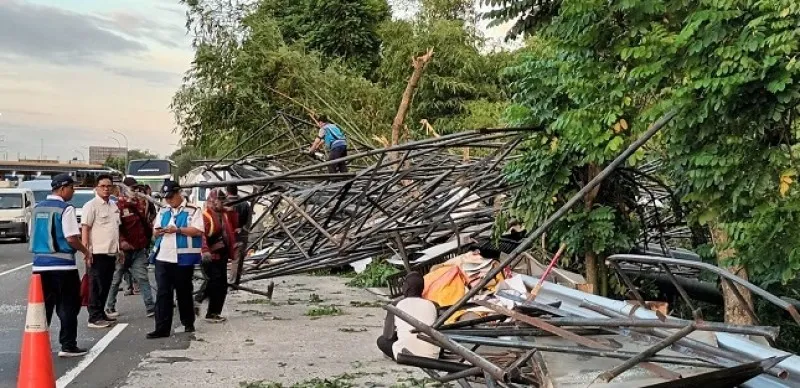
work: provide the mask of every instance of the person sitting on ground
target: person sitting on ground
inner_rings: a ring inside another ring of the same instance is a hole
[[[438,358],[440,353],[439,347],[419,339],[416,334],[411,331],[415,329],[406,322],[389,312],[386,317],[383,335],[377,339],[377,346],[386,356],[396,360],[398,355],[405,350],[416,356],[432,358]],[[404,298],[397,303],[396,307],[427,325],[431,325],[437,320],[437,308],[434,303],[423,298],[424,282],[423,276],[417,272],[410,272],[405,277],[402,288]]]

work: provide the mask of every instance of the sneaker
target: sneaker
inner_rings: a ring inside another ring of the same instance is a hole
[[[155,311],[154,311],[150,310],[152,311],[147,311],[146,316],[149,317],[154,317],[155,313]]]
[[[210,314],[212,315],[207,315],[205,318],[206,321],[212,323],[220,323],[224,322],[228,319],[218,314]]]
[[[102,328],[107,328],[111,326],[112,326],[112,322],[111,322],[104,320],[99,320],[97,321],[88,323],[88,327],[97,329]]]
[[[106,315],[104,319],[106,321],[110,323],[115,323],[118,319],[115,317],[111,317],[107,315]]]
[[[74,357],[78,357],[86,355],[89,352],[85,349],[83,349],[76,346],[68,348],[62,348],[62,349],[58,354],[59,357],[65,358]]]
[[[119,317],[120,314],[113,308],[109,309],[106,309],[105,312],[106,317],[111,318],[115,318]]]
[[[154,331],[147,334],[145,338],[149,339],[166,338],[170,336],[170,333],[162,333]]]

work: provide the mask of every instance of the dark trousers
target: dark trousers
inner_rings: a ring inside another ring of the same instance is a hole
[[[59,335],[59,341],[63,350],[76,347],[78,316],[81,308],[80,285],[80,280],[78,270],[70,270],[48,271],[35,272],[41,276],[46,312],[46,316],[48,327],[50,324],[54,309],[60,321],[61,327]]]
[[[116,255],[97,254],[93,256],[92,264],[89,268],[89,275],[91,279],[91,288],[88,308],[89,316],[89,322],[97,322],[106,318],[104,310],[109,293],[116,267]]]
[[[347,150],[346,146],[333,147],[335,148],[330,149],[329,154],[329,161],[335,160],[343,158],[347,156]],[[336,173],[338,172],[345,173],[348,171],[347,166],[345,161],[342,161],[328,166],[329,173]]]
[[[377,347],[388,357],[394,360],[393,348],[393,344],[398,340],[396,335],[391,338],[388,338],[382,335],[378,337],[377,342]]]
[[[214,314],[218,315],[221,314],[227,294],[227,259],[223,258],[203,264],[204,270],[207,277],[206,294],[209,300],[207,312],[207,317]]]
[[[157,291],[155,313],[155,332],[162,334],[168,334],[171,332],[173,316],[173,298],[177,298],[179,314],[181,323],[187,327],[193,327],[195,320],[194,310],[192,298],[193,286],[192,281],[194,266],[179,266],[175,263],[168,263],[161,261],[155,261],[155,277],[158,289]]]

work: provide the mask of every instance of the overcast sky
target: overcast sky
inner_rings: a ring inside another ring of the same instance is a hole
[[[126,134],[131,148],[149,149],[160,154],[171,153],[180,137],[172,133],[174,125],[168,106],[172,95],[181,83],[182,74],[188,67],[192,57],[189,38],[184,31],[185,17],[183,7],[175,0],[0,0],[0,131],[0,159],[6,150],[11,160],[18,156],[38,158],[43,138],[45,156],[63,160],[87,155],[88,151],[82,148],[91,145],[116,145],[111,128]],[[124,138],[116,136],[124,147]]]
[[[178,0],[0,0],[0,160],[7,152],[9,160],[19,157],[38,158],[43,149],[43,156],[63,160],[88,157],[87,147],[91,145],[115,146],[117,142],[110,137],[115,136],[124,146],[124,137],[111,133],[112,129],[124,133],[128,139],[130,148],[148,149],[162,155],[171,154],[180,138],[173,132],[174,122],[168,106],[193,56],[189,38],[185,32],[185,10]]]

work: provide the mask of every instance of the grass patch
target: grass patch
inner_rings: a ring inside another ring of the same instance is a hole
[[[393,388],[427,388],[448,387],[452,387],[452,385],[438,382],[430,378],[426,378],[420,379],[418,378],[409,377],[405,378],[399,378],[397,382],[390,387]]]
[[[355,275],[347,284],[348,286],[361,288],[374,287],[385,287],[388,285],[387,280],[389,276],[400,272],[400,270],[383,260],[376,260],[371,262],[362,273]]]
[[[334,316],[342,315],[345,313],[339,307],[332,305],[324,305],[322,306],[314,307],[308,310],[304,315],[311,317]]]
[[[253,299],[240,302],[240,304],[251,305],[262,305],[277,306],[278,304],[269,299],[265,299],[261,298],[263,299]]]
[[[382,308],[385,304],[384,302],[378,301],[350,301],[350,306],[355,307],[361,307],[378,308]]]
[[[338,331],[346,333],[351,333],[366,332],[368,331],[367,328],[338,328]]]
[[[375,373],[357,372],[355,373],[345,373],[337,376],[326,378],[314,378],[290,385],[284,385],[280,383],[262,381],[250,382],[239,382],[239,388],[353,388],[357,386],[353,381],[358,378],[370,375],[376,375],[381,376],[386,373],[381,372]]]

